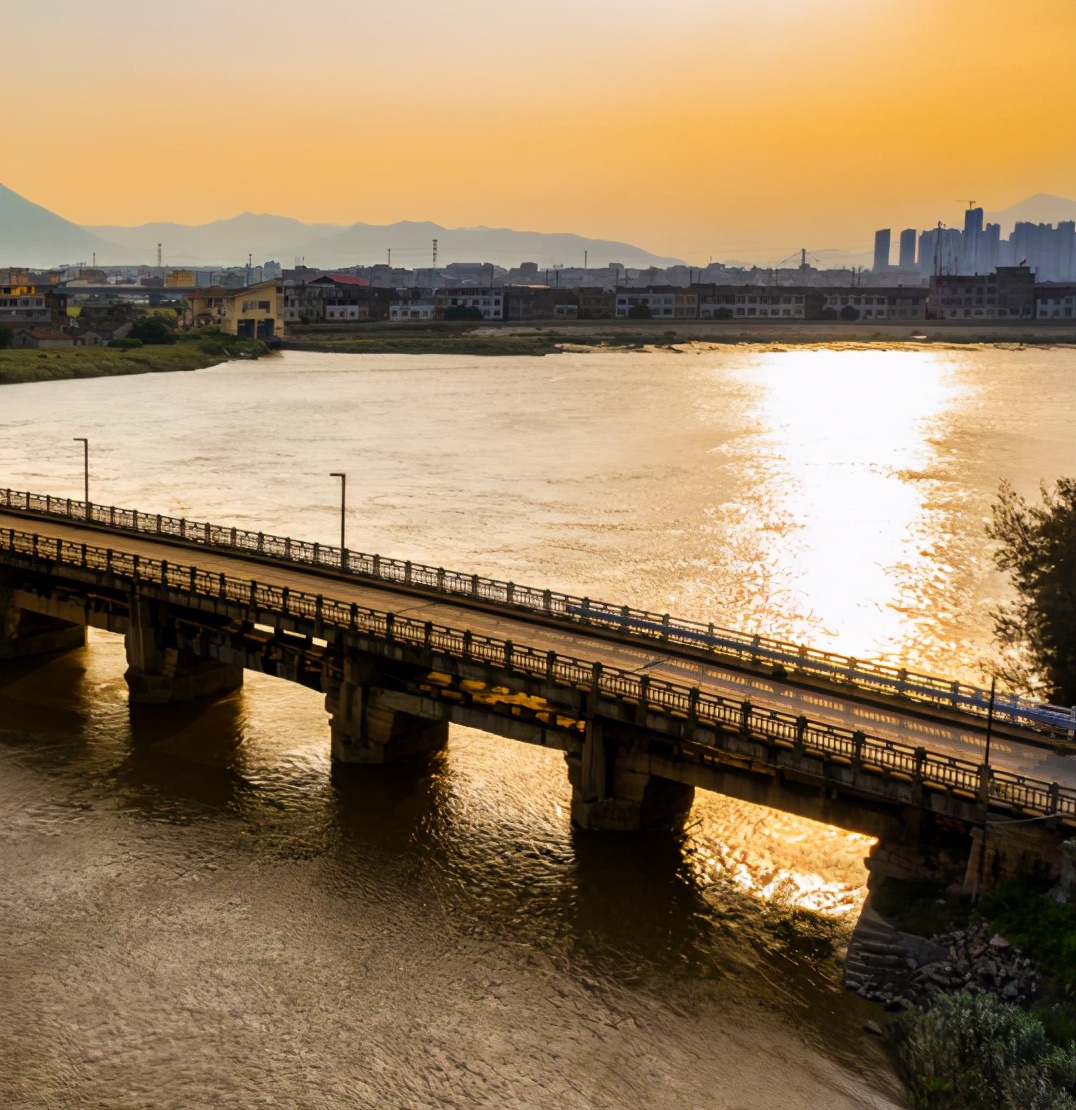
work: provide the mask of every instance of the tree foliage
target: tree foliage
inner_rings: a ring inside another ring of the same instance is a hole
[[[11,344],[13,337],[13,330],[9,327],[4,326],[0,328],[0,349],[6,348]]]
[[[136,339],[147,345],[164,344],[170,344],[176,341],[175,329],[164,316],[157,314],[147,314],[133,324],[128,334],[129,338]]]
[[[1051,1043],[1039,1018],[988,993],[940,995],[929,1009],[909,1015],[898,1050],[918,1107],[933,1110],[1076,1110],[1076,1045],[1057,1046]]]
[[[1056,704],[1076,705],[1076,479],[1060,478],[1052,489],[1041,486],[1041,504],[1029,504],[1009,483],[1002,483],[987,533],[998,545],[994,558],[999,569],[1008,573],[1017,594],[1015,601],[994,611],[995,636],[1005,655],[998,671],[1012,686],[1047,697]]]
[[[627,313],[627,317],[633,319],[648,319],[652,318],[652,309],[644,302],[639,302],[631,307]]]

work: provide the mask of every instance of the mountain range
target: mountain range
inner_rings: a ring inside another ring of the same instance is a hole
[[[459,261],[491,261],[510,268],[527,259],[543,267],[589,264],[601,268],[614,261],[628,267],[669,266],[680,260],[657,255],[631,244],[566,233],[545,233],[483,227],[449,229],[435,223],[404,221],[388,225],[358,223],[348,226],[306,223],[285,217],[245,213],[232,218],[194,226],[172,223],[151,223],[135,227],[113,226],[80,227],[0,185],[0,264],[41,266],[90,261],[95,255],[98,265],[155,263],[158,242],[166,265],[242,265],[251,254],[256,264],[272,258],[289,267],[299,259],[311,266],[327,268],[385,261],[391,248],[394,265],[412,268],[432,265],[432,240],[438,239],[438,264]]]
[[[82,227],[0,185],[0,265],[43,267],[91,261],[106,265],[154,263],[159,242],[165,265],[210,266],[243,264],[250,254],[256,263],[273,259],[288,267],[300,259],[310,266],[327,268],[386,261],[390,248],[394,265],[418,269],[432,264],[432,240],[438,240],[438,262],[491,261],[510,268],[527,259],[542,268],[565,265],[603,267],[614,262],[632,268],[675,265],[679,260],[654,254],[631,244],[564,233],[523,232],[502,228],[477,227],[449,229],[435,223],[404,221],[388,225],[357,223],[351,225],[309,224],[287,217],[248,213],[204,224],[150,223],[134,227],[111,225]],[[1049,223],[1076,219],[1076,200],[1039,193],[1001,211],[986,213],[987,221],[1000,223],[1004,236],[1018,220]],[[824,266],[870,265],[871,253],[826,249],[810,252]]]

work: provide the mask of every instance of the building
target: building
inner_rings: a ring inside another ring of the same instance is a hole
[[[875,232],[873,271],[881,272],[889,269],[891,248],[891,229],[882,229]]]
[[[41,328],[20,328],[15,331],[10,345],[15,348],[52,349],[60,349],[71,348],[75,346],[75,341],[73,337],[65,332],[58,329],[45,327]]]
[[[899,257],[898,268],[902,271],[914,271],[916,267],[916,252],[917,234],[914,228],[901,230],[899,241]]]
[[[197,284],[197,276],[194,271],[183,269],[171,270],[167,275],[165,275],[164,283],[166,287],[189,287]]]
[[[897,320],[910,322],[927,319],[927,291],[920,287],[868,288],[856,287],[824,291],[821,317],[825,319],[862,320]]]
[[[615,315],[616,307],[616,297],[614,293],[600,288],[577,288],[579,317],[583,319],[602,319],[611,318]]]
[[[188,324],[195,327],[218,326],[225,332],[241,337],[268,340],[284,334],[284,294],[282,281],[273,280],[236,290],[213,287],[188,296],[185,317]]]
[[[963,274],[937,275],[931,279],[930,294],[931,314],[938,319],[988,319],[1006,318],[1029,319],[1035,316],[1035,284],[1033,271],[1027,266],[999,267],[995,272],[985,275]]]
[[[0,286],[0,326],[17,327],[49,327],[59,330],[67,324],[67,295],[51,287],[20,283]]]
[[[659,286],[640,290],[617,290],[615,302],[615,317],[620,318],[631,318],[633,310],[637,310],[641,307],[649,310],[649,317],[665,319],[699,318],[699,295],[697,291],[689,291],[679,287]]]
[[[442,314],[449,314],[448,319],[458,314],[451,310],[478,309],[483,320],[503,320],[505,316],[505,293],[503,289],[471,287],[439,289],[436,294],[436,303]]]
[[[1036,320],[1076,320],[1076,283],[1043,283],[1035,285]]]
[[[782,287],[750,286],[707,286],[700,296],[699,317],[706,319],[805,319],[818,313],[811,310],[813,295],[811,290]]]
[[[415,299],[395,302],[389,306],[389,319],[393,321],[429,321],[437,318],[437,305],[433,299]]]

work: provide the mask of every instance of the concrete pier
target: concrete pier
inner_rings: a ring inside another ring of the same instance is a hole
[[[175,646],[172,620],[158,603],[135,594],[130,599],[130,614],[125,639],[128,666],[124,676],[128,686],[130,702],[140,704],[164,704],[220,695],[240,687],[243,682],[243,668],[196,656]]]
[[[566,754],[569,779],[572,789],[571,819],[579,828],[597,831],[636,831],[648,828],[675,827],[683,823],[691,807],[694,797],[694,786],[661,777],[641,768],[629,746],[608,733],[602,722],[592,719],[587,726],[581,755]]]
[[[15,603],[12,589],[0,585],[0,660],[21,658],[71,650],[85,646],[86,640],[86,629],[84,625],[72,623],[22,608]]]
[[[374,669],[360,660],[349,659],[345,664],[345,680],[327,690],[326,708],[330,714],[331,748],[332,758],[343,763],[381,764],[443,747],[448,740],[448,720],[443,706],[430,699],[407,693],[382,689],[370,681]]]

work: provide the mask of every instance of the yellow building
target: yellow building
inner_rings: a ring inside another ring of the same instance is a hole
[[[186,270],[174,270],[165,275],[165,287],[172,287],[193,286],[197,283],[193,272]]]
[[[218,326],[224,331],[241,337],[269,340],[284,333],[284,298],[282,281],[276,280],[259,283],[235,291],[212,286],[203,292],[187,295],[186,322],[193,327]]]

